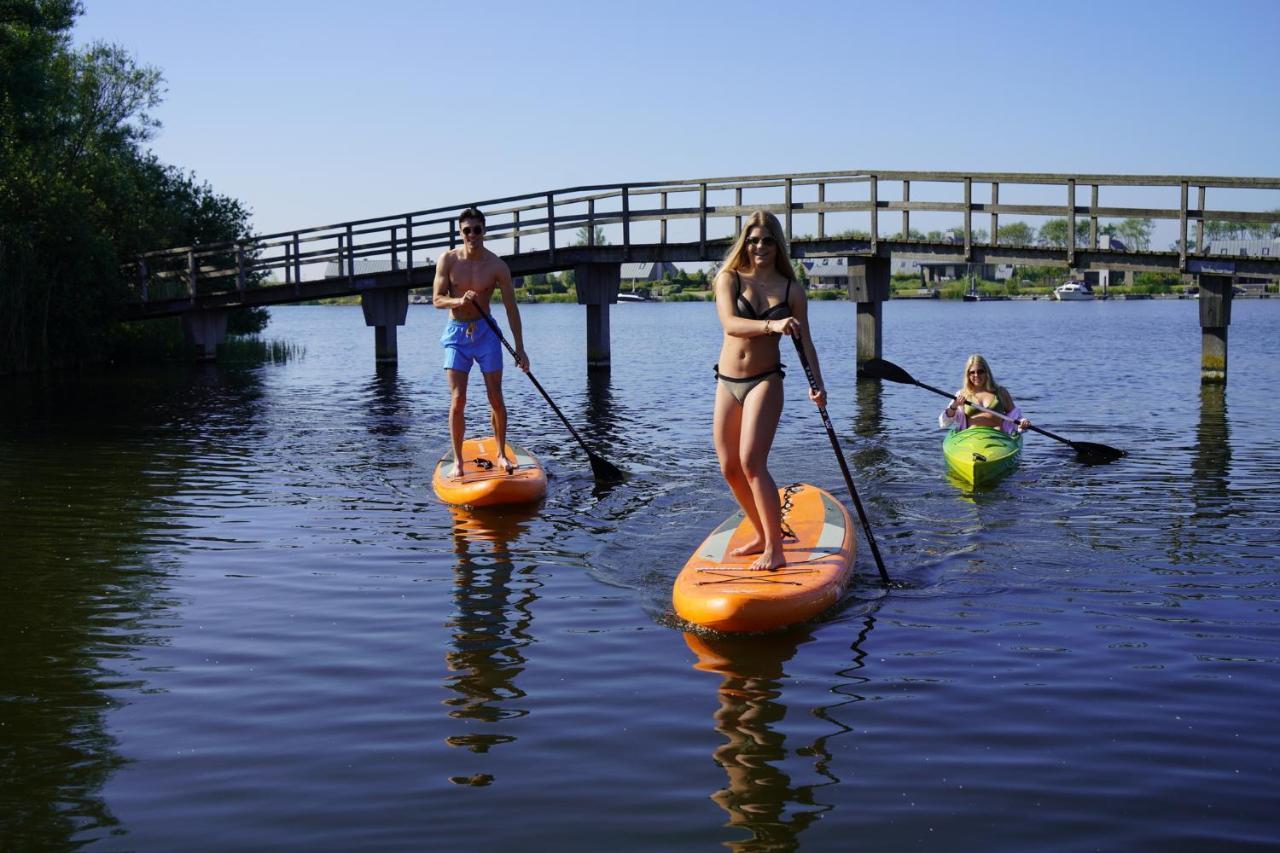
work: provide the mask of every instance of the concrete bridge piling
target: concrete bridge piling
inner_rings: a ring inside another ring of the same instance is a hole
[[[369,290],[361,294],[361,304],[366,326],[375,328],[375,361],[379,363],[396,362],[398,358],[397,343],[397,328],[406,323],[408,306],[408,288]]]
[[[609,370],[611,365],[610,318],[610,306],[616,303],[620,285],[621,266],[617,263],[586,263],[575,266],[574,275],[578,304],[586,306],[586,349],[588,370]]]
[[[1201,356],[1201,384],[1225,384],[1227,375],[1228,335],[1234,284],[1230,275],[1200,274],[1199,279],[1199,315],[1202,339]]]
[[[199,310],[181,314],[182,329],[186,340],[195,347],[198,361],[214,361],[217,356],[217,347],[225,341],[228,315],[225,310]]]
[[[861,362],[882,357],[883,325],[883,303],[890,297],[890,262],[888,258],[849,257],[848,262],[849,279],[848,288],[849,298],[856,303],[855,338],[856,361]]]

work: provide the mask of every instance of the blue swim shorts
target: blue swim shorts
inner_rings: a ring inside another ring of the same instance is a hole
[[[502,370],[503,364],[501,344],[498,337],[486,322],[482,319],[474,321],[449,320],[441,337],[441,343],[444,349],[444,368],[469,373],[473,361],[479,364],[482,373],[490,373]]]

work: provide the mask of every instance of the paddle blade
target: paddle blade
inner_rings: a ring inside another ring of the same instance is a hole
[[[625,478],[624,472],[594,453],[589,453],[589,458],[595,480],[602,483],[621,483]]]
[[[898,365],[883,359],[874,358],[865,361],[859,362],[857,366],[857,377],[862,378],[881,379],[906,384],[918,384],[910,374]]]
[[[1071,446],[1079,455],[1079,460],[1085,464],[1106,464],[1117,460],[1126,455],[1125,451],[1103,444],[1088,442],[1071,441]]]

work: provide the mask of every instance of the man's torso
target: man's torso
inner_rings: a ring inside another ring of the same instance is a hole
[[[499,285],[504,264],[498,256],[487,250],[478,258],[465,258],[461,250],[453,250],[451,262],[447,274],[450,297],[460,297],[469,290],[477,294],[477,303],[487,311],[494,291]],[[452,317],[461,320],[471,320],[479,317],[479,313],[467,306],[452,310]]]

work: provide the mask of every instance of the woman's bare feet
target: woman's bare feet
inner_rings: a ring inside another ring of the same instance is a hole
[[[773,547],[762,551],[761,556],[754,561],[749,567],[749,570],[768,571],[775,570],[786,565],[785,556],[781,545],[777,545]]]
[[[515,465],[506,458],[504,454],[499,454],[496,459],[496,465],[509,475],[515,470]]]
[[[460,460],[452,466],[447,473],[446,477],[453,479],[461,479],[463,476],[463,464]]]
[[[764,537],[758,536],[749,542],[730,551],[730,556],[742,556],[750,554],[757,554],[763,552],[765,543]]]

